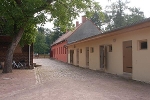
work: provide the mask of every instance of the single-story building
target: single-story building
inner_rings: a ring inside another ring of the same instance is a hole
[[[150,18],[149,18],[142,21],[123,27],[99,34],[91,36],[92,37],[79,38],[74,35],[78,35],[83,33],[79,29],[79,32],[75,33],[68,38],[68,46],[67,44],[68,50],[68,63],[72,63],[73,65],[77,65],[81,67],[88,68],[94,70],[100,70],[105,72],[119,75],[124,76],[128,75],[129,76],[134,80],[142,81],[150,83],[150,60],[149,62],[150,54]],[[73,41],[73,39],[75,40],[77,41]]]
[[[25,61],[27,68],[34,68],[32,67],[33,65],[33,45],[29,46],[31,45],[26,45],[23,47],[22,47],[18,45],[15,50],[14,52],[13,59],[15,62],[24,61]],[[6,57],[6,52],[8,49],[8,47],[11,42],[12,38],[9,36],[0,35],[0,62],[4,62]]]

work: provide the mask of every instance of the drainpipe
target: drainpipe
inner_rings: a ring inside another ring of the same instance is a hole
[[[30,44],[29,47],[29,66],[31,66],[30,63]]]

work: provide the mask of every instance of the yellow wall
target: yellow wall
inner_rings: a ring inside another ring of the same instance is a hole
[[[145,28],[137,29],[136,30],[123,33],[119,33],[118,35],[109,36],[101,38],[99,38],[83,42],[78,43],[71,45],[68,46],[68,50],[75,50],[74,53],[74,65],[77,65],[76,56],[76,49],[79,48],[79,52],[80,52],[80,49],[82,49],[82,53],[79,53],[79,60],[79,66],[84,67],[86,67],[86,47],[89,47],[90,52],[89,56],[90,61],[89,62],[89,68],[93,70],[100,70],[100,54],[99,49],[100,45],[112,45],[112,52],[108,52],[107,58],[107,67],[106,72],[114,74],[122,75],[123,73],[123,41],[124,41],[132,40],[132,65],[133,63],[132,70],[132,78],[136,80],[148,82],[150,82],[150,59],[149,61],[150,55],[150,27]],[[147,50],[139,50],[139,43],[138,45],[139,40],[143,40],[147,38],[148,48]],[[68,52],[68,63],[70,63],[69,58],[70,60],[70,55]],[[91,47],[95,48],[93,53],[91,53]],[[114,41],[115,40],[117,41]]]

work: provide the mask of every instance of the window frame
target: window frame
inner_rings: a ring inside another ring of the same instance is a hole
[[[111,44],[107,46],[108,48],[108,52],[112,52],[112,44]]]
[[[82,53],[82,49],[80,49],[80,53]]]
[[[90,47],[90,53],[94,53],[94,47]]]
[[[145,40],[139,40],[138,47],[139,45],[139,50],[147,50],[148,48],[148,44],[147,39],[143,39]],[[143,43],[146,42],[146,48],[142,48],[142,43]]]

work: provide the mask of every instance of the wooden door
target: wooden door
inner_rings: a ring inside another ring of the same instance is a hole
[[[73,58],[74,52],[74,50],[70,50],[70,63],[73,64],[73,60],[74,56]]]
[[[101,69],[105,69],[107,66],[107,47],[103,45],[104,46],[100,46],[100,67]]]
[[[86,65],[88,68],[89,64],[89,47],[86,47]]]
[[[79,49],[77,49],[77,66],[79,63]]]
[[[132,73],[132,41],[124,41],[123,44],[123,72]]]

